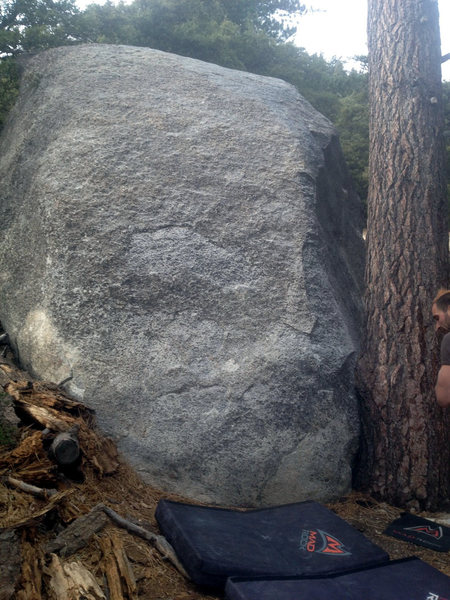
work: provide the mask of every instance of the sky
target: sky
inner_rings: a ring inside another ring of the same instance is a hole
[[[367,0],[304,0],[305,5],[313,7],[321,12],[312,12],[301,17],[297,35],[294,41],[299,46],[304,47],[309,54],[321,54],[328,60],[334,57],[342,59],[348,68],[357,67],[351,62],[346,60],[356,55],[367,55],[366,27],[367,11]],[[442,55],[450,52],[450,0],[439,0]],[[450,61],[442,64],[443,79],[450,81]]]

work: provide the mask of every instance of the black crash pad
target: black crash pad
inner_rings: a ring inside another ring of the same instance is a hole
[[[387,564],[328,578],[300,579],[277,578],[252,580],[245,578],[230,578],[226,586],[226,600],[370,600],[450,600],[450,578],[417,558],[413,558],[394,561]]]
[[[162,533],[174,548],[179,559],[194,582],[204,586],[223,587],[229,576],[326,575],[360,567],[383,563],[389,560],[388,555],[354,528],[321,504],[311,501],[263,509],[243,511],[195,506],[161,499],[157,507],[156,518]]]
[[[408,513],[403,513],[401,517],[392,522],[384,532],[386,534],[401,540],[441,552],[446,552],[450,550],[450,528],[444,526],[433,521]]]

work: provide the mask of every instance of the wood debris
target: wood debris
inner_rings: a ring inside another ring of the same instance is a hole
[[[102,537],[101,546],[103,553],[104,566],[108,585],[110,600],[133,600],[137,599],[137,589],[135,577],[121,540],[114,533],[109,536]]]
[[[10,476],[5,477],[5,481],[8,485],[21,490],[25,492],[46,500],[53,496],[57,494],[57,490],[53,489],[46,489],[35,486],[16,479]]]
[[[163,556],[169,560],[186,579],[190,579],[189,576],[179,561],[173,548],[167,540],[163,536],[155,534],[118,515],[115,511],[110,508],[100,504],[98,506],[103,509],[106,514],[120,527],[124,528],[131,533],[144,539],[156,547]]]
[[[92,573],[80,563],[75,561],[64,563],[55,554],[51,554],[51,563],[45,569],[45,573],[50,579],[49,583],[50,597],[55,600],[79,600],[82,598],[85,600],[106,600],[106,597]]]
[[[22,530],[21,550],[22,552],[22,562],[21,575],[17,589],[16,595],[14,596],[15,600],[43,600],[42,591],[42,576],[45,563],[43,553],[40,547],[36,542],[37,536],[35,527],[31,527]]]
[[[14,372],[10,366],[6,366],[6,371],[10,381],[4,386],[5,392],[13,398],[14,410],[25,424],[33,425],[41,428],[41,432],[37,432],[23,440],[21,447],[6,456],[0,456],[0,476],[5,463],[10,468],[14,462],[22,466],[20,476],[17,472],[18,479],[29,480],[37,475],[36,471],[29,475],[24,470],[24,463],[33,463],[34,456],[45,473],[55,471],[55,464],[50,460],[44,447],[45,443],[52,448],[53,459],[60,444],[65,444],[66,451],[60,454],[62,459],[56,462],[70,464],[75,462],[76,458],[67,461],[66,456],[70,440],[76,441],[76,448],[72,446],[71,453],[76,452],[82,455],[84,460],[90,463],[100,476],[113,474],[118,468],[118,452],[113,442],[94,429],[95,422],[93,410],[72,399],[55,384],[23,380],[13,381]],[[5,365],[0,365],[1,370],[5,371]]]
[[[80,549],[87,545],[93,536],[104,528],[109,521],[104,511],[97,505],[87,514],[76,519],[53,540],[49,542],[45,548],[45,553],[56,553],[63,557],[69,557]]]
[[[91,409],[77,401],[69,397],[63,390],[53,383],[47,383],[40,381],[33,381],[25,380],[17,381],[13,380],[14,372],[13,367],[7,367],[8,374],[11,378],[10,382],[4,386],[5,392],[12,396],[17,403],[28,403],[36,406],[55,410],[57,417],[59,412],[67,413],[65,420],[68,414],[75,418],[83,418],[87,425],[93,426],[95,412]],[[5,370],[5,365],[1,365],[2,370]]]
[[[0,599],[70,600],[83,597],[89,600],[127,600],[186,597],[194,600],[211,598],[186,587],[186,575],[173,550],[163,537],[114,511],[106,502],[118,503],[127,494],[131,506],[136,505],[138,521],[143,509],[147,521],[154,519],[155,501],[148,504],[147,494],[138,502],[133,485],[144,491],[144,487],[127,466],[121,464],[115,444],[96,429],[93,411],[67,396],[64,390],[53,384],[33,380],[10,364],[0,364],[0,381],[11,400],[15,412],[20,419],[19,440],[15,448],[0,447],[0,559],[2,550],[2,537],[7,541],[16,540],[16,554],[11,552],[9,570],[2,575]],[[168,563],[174,564],[181,576]]]
[[[87,544],[92,536],[103,528],[109,520],[101,509],[78,518],[46,545],[46,554],[52,557],[46,560],[42,543],[36,544],[35,525],[42,523],[58,523],[63,527],[68,514],[80,512],[76,509],[67,510],[68,498],[75,493],[74,482],[84,475],[83,471],[90,471],[98,478],[115,472],[119,466],[118,455],[114,445],[95,429],[94,412],[80,403],[71,399],[57,385],[21,379],[22,374],[10,365],[0,365],[8,380],[4,387],[6,393],[12,398],[14,409],[23,424],[21,441],[16,448],[3,450],[0,455],[0,534],[8,537],[22,531],[21,552],[22,564],[19,584],[16,580],[4,586],[8,591],[12,584],[16,589],[16,598],[42,598],[42,590],[46,590],[44,598],[73,599],[83,597],[95,600],[105,597],[94,577],[78,562],[62,563],[54,552],[59,551],[62,556],[72,554]],[[41,579],[44,571],[47,575],[47,584]],[[54,484],[52,488],[43,487],[44,484]]]

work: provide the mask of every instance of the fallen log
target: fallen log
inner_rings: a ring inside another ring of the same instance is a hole
[[[112,509],[101,503],[96,506],[101,508],[111,519],[114,523],[130,532],[131,533],[147,541],[151,544],[166,558],[170,561],[185,578],[191,579],[180,562],[173,548],[163,536],[155,534],[122,517]]]
[[[76,519],[53,540],[46,545],[45,550],[46,554],[56,553],[62,557],[67,557],[73,554],[78,550],[87,545],[94,534],[100,531],[108,522],[108,517],[98,505],[87,514]]]

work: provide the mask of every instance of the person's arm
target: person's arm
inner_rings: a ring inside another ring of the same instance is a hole
[[[450,365],[442,365],[439,371],[436,385],[435,390],[437,402],[441,407],[446,407],[450,406]]]

